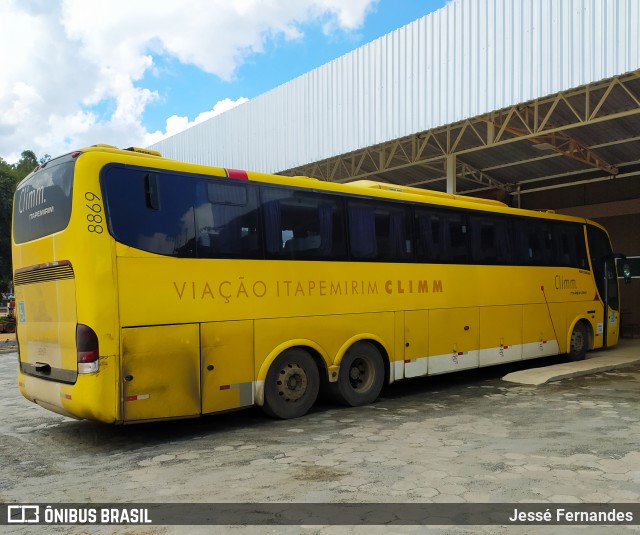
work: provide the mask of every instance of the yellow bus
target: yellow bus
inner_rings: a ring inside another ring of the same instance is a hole
[[[412,377],[433,375],[552,355],[581,359],[587,350],[616,345],[619,332],[618,286],[611,246],[605,229],[589,220],[511,208],[503,203],[367,181],[340,185],[303,177],[289,177],[202,166],[166,159],[149,150],[98,145],[59,157],[39,167],[18,185],[14,202],[12,237],[19,352],[18,385],[24,397],[56,413],[113,424],[191,417],[257,405],[276,418],[293,418],[306,414],[322,390],[344,405],[357,406],[374,402],[385,384]]]

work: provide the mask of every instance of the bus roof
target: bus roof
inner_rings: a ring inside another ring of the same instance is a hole
[[[453,194],[420,188],[368,180],[359,180],[343,183],[336,183],[305,176],[290,176],[251,171],[253,172],[242,172],[247,179],[259,182],[327,190],[331,191],[399,199],[445,206],[496,212],[512,215],[516,215],[593,224],[603,229],[598,223],[580,217],[558,214],[551,210],[535,210],[515,208],[496,200]],[[230,169],[186,162],[163,157],[159,152],[143,148],[131,147],[124,149],[105,144],[98,144],[82,149],[78,152],[107,152],[117,154],[148,157],[156,161],[159,166],[176,169],[177,165],[186,167],[185,172],[216,172],[223,171],[229,179],[239,178],[229,174]]]

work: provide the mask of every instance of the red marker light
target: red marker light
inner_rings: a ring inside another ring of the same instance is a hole
[[[230,178],[245,180],[248,180],[248,176],[246,171],[242,170],[230,169],[226,169],[227,175]]]

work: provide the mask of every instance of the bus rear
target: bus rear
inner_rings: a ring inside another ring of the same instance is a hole
[[[103,225],[103,210],[96,171],[99,152],[90,151],[86,153],[78,152],[57,158],[39,167],[18,185],[14,200],[12,233],[14,278],[19,356],[19,384],[22,394],[28,399],[50,410],[67,416],[113,422],[117,420],[117,338],[114,333],[116,303],[112,297],[114,285],[110,241]]]

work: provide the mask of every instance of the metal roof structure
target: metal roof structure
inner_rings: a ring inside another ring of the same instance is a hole
[[[229,111],[152,146],[166,156],[197,163],[313,177],[338,182],[369,179],[459,193],[519,195],[571,185],[640,176],[640,2],[630,0],[455,0],[441,9]]]

